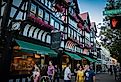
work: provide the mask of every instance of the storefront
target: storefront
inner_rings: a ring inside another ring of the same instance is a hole
[[[42,68],[45,67],[47,68],[49,60],[51,60],[55,58],[56,56],[57,58],[57,53],[55,51],[48,47],[43,46],[28,42],[20,40],[15,40],[15,43],[18,45],[14,46],[13,51],[13,55],[11,63],[10,74],[10,79],[9,81],[11,82],[16,81],[20,81],[24,82],[30,80],[26,77],[30,77],[32,75],[32,71],[35,64],[41,69],[39,70],[43,69],[42,70],[41,74],[45,74],[46,71]]]

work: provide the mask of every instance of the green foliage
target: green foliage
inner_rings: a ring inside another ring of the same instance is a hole
[[[116,54],[115,55],[115,57],[118,57],[118,61],[121,62],[121,58],[120,60],[121,56],[121,30],[116,30],[110,29],[106,27],[104,28],[106,29],[101,29],[100,36],[102,35],[105,36],[105,37],[107,40],[105,43],[103,39],[101,43],[104,47],[105,47],[109,49],[112,55]],[[110,43],[106,43],[109,41],[112,41]]]

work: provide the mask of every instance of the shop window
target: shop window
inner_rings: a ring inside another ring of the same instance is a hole
[[[14,51],[13,54],[14,57],[13,57],[11,65],[10,72],[14,75],[18,74],[16,75],[21,74],[31,74],[31,72],[34,66],[34,64],[40,63],[40,55],[31,53],[29,51],[25,52],[21,51]]]
[[[50,23],[50,25],[54,26],[54,20],[55,19],[51,18]]]
[[[36,14],[36,5],[32,4],[31,3],[31,7],[30,11],[35,14]]]
[[[44,20],[47,22],[49,22],[49,15],[46,11],[45,14]]]
[[[55,28],[58,29],[59,29],[59,23],[55,22]]]
[[[38,16],[41,18],[43,18],[43,10],[40,8],[39,7]]]

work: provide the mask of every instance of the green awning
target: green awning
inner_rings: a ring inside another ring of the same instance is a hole
[[[76,54],[71,53],[67,52],[64,53],[66,54],[72,58],[73,59],[77,60],[81,60],[82,58]]]
[[[86,56],[81,56],[87,59],[91,62],[95,62],[96,60]]]
[[[57,56],[57,53],[53,50],[48,47],[43,46],[31,43],[19,40],[16,40],[16,41],[20,47],[22,49],[29,50],[35,52],[37,52],[39,54],[48,55],[54,57],[52,56]]]

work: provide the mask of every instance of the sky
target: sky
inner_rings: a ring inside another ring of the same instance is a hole
[[[103,11],[107,0],[78,0],[80,11],[80,13],[87,12],[89,13],[90,18],[91,22],[96,22],[96,24],[97,24],[103,21]]]
[[[87,12],[89,13],[90,20],[91,22],[95,22],[97,26],[98,24],[99,23],[103,23],[103,14],[104,8],[106,4],[106,1],[108,0],[78,0],[79,5],[80,13]],[[100,31],[101,30],[97,28],[97,35],[99,35]],[[101,42],[101,41],[97,36],[96,40],[99,42]]]

